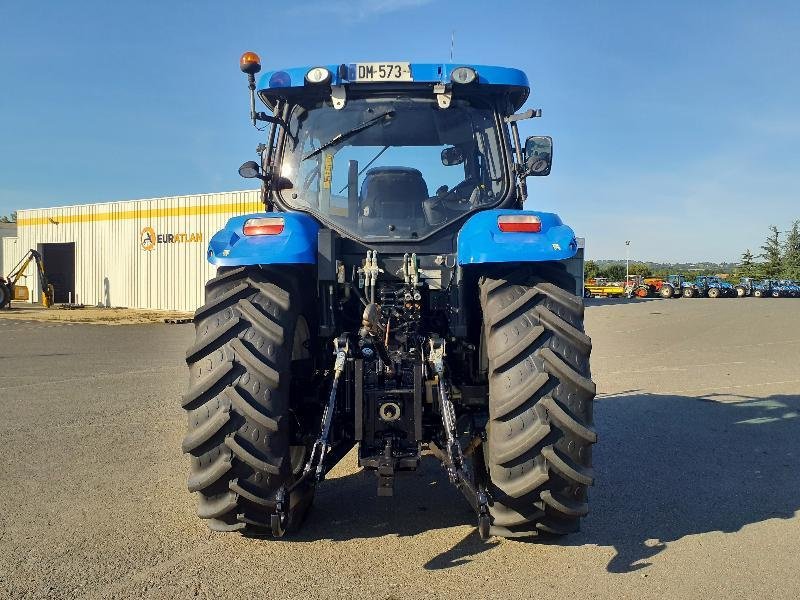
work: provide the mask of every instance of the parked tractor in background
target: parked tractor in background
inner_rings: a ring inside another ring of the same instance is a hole
[[[625,285],[625,294],[630,298],[646,298],[654,295],[655,291],[655,286],[649,283],[640,275],[629,275],[626,280]]]
[[[800,295],[800,289],[794,282],[784,279],[771,279],[769,282],[771,290],[771,296],[774,298],[795,298]]]
[[[663,280],[659,289],[659,295],[663,298],[669,299],[670,298],[680,298],[683,293],[683,286],[685,282],[685,279],[683,275],[668,275],[665,280]]]
[[[800,286],[794,282],[790,280],[777,280],[776,285],[780,291],[782,297],[789,297],[793,298],[800,297]]]
[[[190,381],[182,403],[189,421],[182,450],[190,456],[189,490],[198,494],[197,512],[213,530],[280,535],[299,526],[313,500],[315,487],[338,461],[356,446],[359,466],[376,473],[377,495],[392,496],[397,472],[416,470],[423,457],[435,457],[475,511],[479,535],[524,536],[573,533],[588,510],[586,489],[594,482],[590,450],[596,439],[591,412],[596,389],[590,374],[591,339],[583,332],[583,300],[575,294],[583,282],[569,273],[582,273],[575,233],[554,214],[524,209],[527,177],[549,175],[552,159],[552,138],[532,135],[521,144],[517,123],[541,114],[536,110],[517,113],[530,95],[526,74],[511,68],[446,64],[358,63],[277,70],[254,79],[261,67],[257,54],[245,52],[239,64],[248,77],[252,123],[268,124],[265,142],[257,147],[261,162],[248,161],[239,168],[241,176],[260,179],[266,212],[235,217],[209,241],[208,258],[219,270],[206,286],[206,303],[195,312],[195,342],[186,352]],[[256,111],[256,94],[271,113]]]
[[[735,287],[737,295],[740,298],[750,296],[752,295],[756,282],[755,280],[749,277],[741,277],[739,281]]]
[[[773,288],[771,280],[759,280],[748,277],[741,277],[738,284],[735,287],[737,297],[746,297],[750,296],[757,297],[772,296]]]
[[[684,279],[682,275],[670,275],[665,278],[657,277],[652,277],[630,276],[627,288],[629,297],[635,297],[642,298],[659,296],[666,298],[680,297],[682,286]]]
[[[707,297],[711,298],[728,297],[733,297],[737,294],[732,284],[726,282],[715,276],[699,276],[693,281],[683,283],[683,296],[688,298],[697,297]]]
[[[758,298],[767,297],[772,297],[773,295],[772,281],[766,279],[762,280],[758,280],[750,279],[750,294],[754,297]]]

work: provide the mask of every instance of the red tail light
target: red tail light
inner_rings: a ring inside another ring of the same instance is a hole
[[[499,231],[506,232],[519,232],[536,233],[541,232],[541,221],[538,216],[530,215],[500,215],[497,220]]]
[[[283,232],[285,223],[283,217],[270,217],[266,218],[258,218],[248,219],[245,223],[243,229],[243,233],[248,236],[257,235],[276,235]]]

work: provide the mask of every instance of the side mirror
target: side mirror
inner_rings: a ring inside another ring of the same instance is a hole
[[[460,148],[454,146],[445,148],[441,152],[441,161],[443,165],[448,166],[457,165],[463,163],[465,160],[464,154]]]
[[[257,162],[253,161],[247,161],[240,166],[238,170],[239,174],[244,178],[255,178],[264,179],[260,172],[260,168]]]
[[[525,176],[546,176],[550,174],[552,163],[553,144],[551,136],[531,136],[526,139],[524,155],[525,157]]]

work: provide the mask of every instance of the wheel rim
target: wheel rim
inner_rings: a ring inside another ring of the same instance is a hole
[[[637,289],[636,295],[640,298],[648,297],[646,296],[648,295],[647,290],[641,289],[640,289],[638,291]]]
[[[306,359],[311,357],[307,344],[310,339],[310,330],[307,322],[304,316],[299,315],[295,327],[294,334],[291,361]]]

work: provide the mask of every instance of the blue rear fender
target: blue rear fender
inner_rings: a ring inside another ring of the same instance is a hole
[[[496,209],[478,212],[466,221],[459,232],[457,244],[457,260],[459,265],[493,263],[557,261],[571,258],[577,253],[577,243],[574,232],[570,227],[566,226],[556,214],[543,212],[506,209]],[[541,220],[541,231],[536,233],[502,232],[498,226],[498,218],[502,215],[533,215]]]
[[[280,213],[261,213],[244,215],[231,218],[223,229],[215,234],[210,240],[207,252],[209,262],[217,266],[243,266],[263,264],[317,264],[317,254],[319,223],[305,213],[278,212]],[[245,222],[250,218],[279,217],[284,220],[284,227],[280,234],[264,235],[244,236],[243,229]]]

